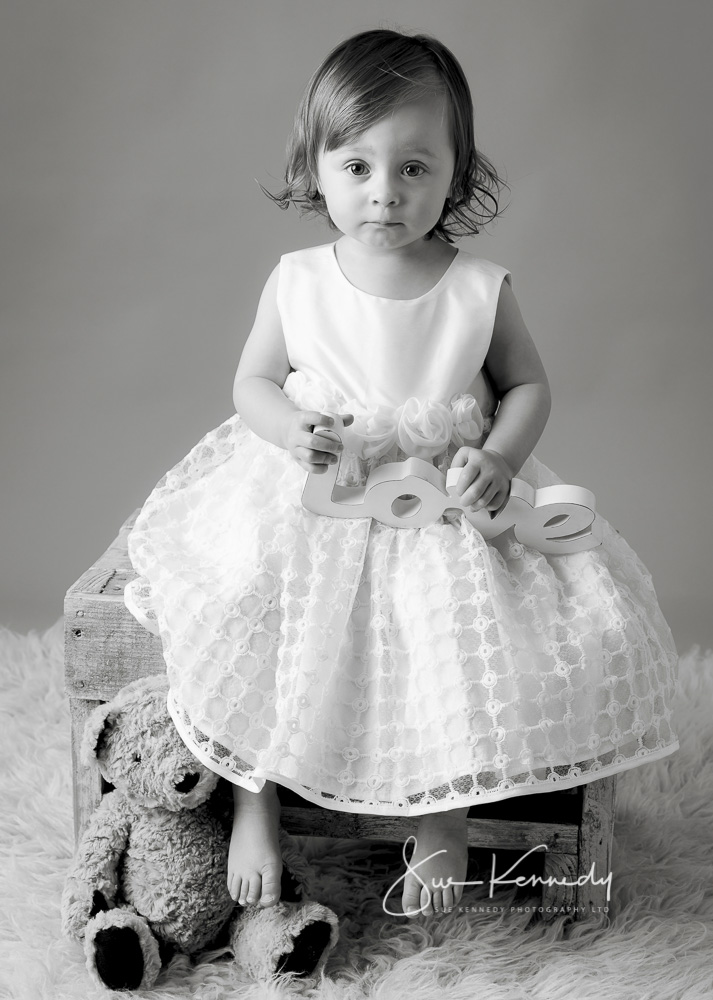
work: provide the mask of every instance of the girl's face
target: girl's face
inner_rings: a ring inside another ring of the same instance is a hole
[[[446,99],[440,95],[432,95],[402,105],[346,145],[328,152],[321,151],[318,161],[319,187],[333,223],[342,233],[367,247],[382,250],[402,248],[422,239],[438,222],[451,185],[455,161]]]

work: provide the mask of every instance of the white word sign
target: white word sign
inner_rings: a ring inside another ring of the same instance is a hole
[[[488,540],[512,528],[518,542],[546,554],[568,554],[588,550],[601,544],[601,525],[596,516],[594,494],[587,489],[571,485],[557,485],[535,489],[521,479],[512,479],[508,497],[497,511],[474,510],[462,504],[455,488],[462,469],[452,469],[445,475],[428,462],[417,458],[409,458],[404,461],[381,465],[372,471],[362,487],[336,485],[340,461],[328,467],[326,473],[308,473],[302,496],[303,506],[313,513],[341,518],[372,518],[392,527],[421,528],[433,523],[448,510],[461,510],[464,517]],[[317,433],[340,440],[344,425],[339,415],[329,414],[334,417],[334,428],[317,428]]]

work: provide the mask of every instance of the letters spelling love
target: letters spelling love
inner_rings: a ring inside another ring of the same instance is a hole
[[[546,554],[562,555],[585,551],[601,544],[601,524],[595,513],[595,497],[591,491],[574,485],[557,485],[535,489],[522,480],[513,477],[508,497],[498,510],[492,512],[486,509],[475,511],[462,505],[455,489],[461,469],[449,470],[445,476],[427,461],[412,457],[403,461],[381,465],[370,473],[364,486],[350,487],[336,484],[340,462],[333,464],[322,474],[309,473],[302,494],[302,505],[312,513],[341,518],[372,518],[392,527],[419,528],[432,524],[447,510],[461,510],[464,517],[488,540],[512,528],[518,542]],[[330,414],[334,419],[334,428],[316,428],[317,433],[340,440],[344,425],[338,414]]]

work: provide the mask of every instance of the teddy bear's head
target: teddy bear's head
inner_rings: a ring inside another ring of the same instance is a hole
[[[169,714],[167,706],[167,681],[165,675],[157,675],[131,682],[111,701],[98,707],[87,720],[82,747],[82,758],[87,765],[96,761],[105,780],[132,799],[149,808],[161,806],[172,811],[195,808],[207,800],[218,783],[218,775],[200,763],[182,741]]]

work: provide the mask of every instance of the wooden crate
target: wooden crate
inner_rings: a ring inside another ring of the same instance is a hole
[[[127,538],[137,512],[124,523],[117,538],[91,568],[68,590],[65,600],[65,678],[71,716],[75,834],[77,838],[102,797],[102,780],[95,768],[85,768],[78,757],[86,718],[96,706],[111,699],[126,683],[165,670],[159,638],[146,631],[123,606],[123,588],[135,575],[128,558]],[[616,776],[603,778],[577,788],[523,796],[470,809],[468,820],[468,846],[495,852],[515,852],[521,856],[534,848],[544,853],[541,878],[573,882],[593,871],[599,881],[610,873]],[[363,816],[328,810],[312,804],[281,788],[283,827],[292,834],[404,843],[415,830],[415,818]],[[594,912],[606,913],[606,885],[593,884],[591,877],[578,886],[542,885],[542,902],[545,919],[554,912],[553,908],[571,907],[575,920]]]

